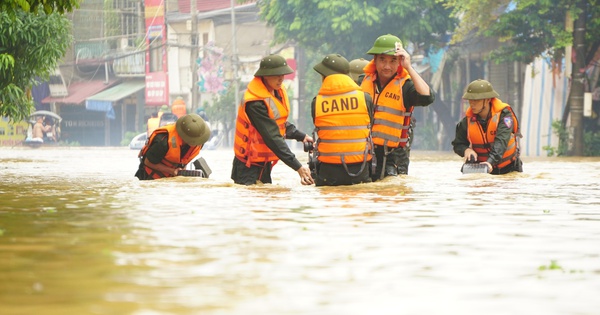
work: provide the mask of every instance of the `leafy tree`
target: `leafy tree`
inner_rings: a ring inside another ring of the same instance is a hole
[[[573,27],[568,27],[569,22],[582,17],[587,21],[586,34],[587,52],[594,51],[600,42],[600,7],[597,0],[452,0],[444,0],[445,5],[453,10],[453,16],[461,18],[459,26],[453,35],[452,42],[460,42],[475,36],[496,37],[505,43],[491,54],[491,58],[497,62],[514,61],[529,63],[538,56],[548,55],[560,60],[564,55],[564,48],[573,45]],[[584,4],[583,8],[578,5]]]
[[[55,68],[57,62],[66,52],[71,42],[71,22],[59,13],[71,10],[78,5],[78,0],[47,0],[40,5],[42,1],[34,0],[7,0],[0,3],[0,116],[6,116],[15,121],[21,120],[29,115],[33,106],[31,94],[31,86],[36,82],[36,78],[47,79]]]
[[[324,55],[331,53],[340,53],[350,60],[362,57],[371,58],[365,54],[371,47],[377,37],[388,33],[398,36],[406,46],[411,42],[415,52],[421,53],[432,47],[443,47],[446,43],[446,36],[454,30],[458,20],[450,16],[451,10],[435,0],[373,0],[369,1],[359,0],[265,0],[257,2],[261,9],[260,17],[269,25],[275,28],[275,43],[294,42],[305,57],[298,65],[299,76],[302,80],[300,84],[305,88],[302,94],[315,95],[321,81],[320,77],[312,70],[312,66],[320,61]],[[298,96],[304,101],[300,106],[300,113],[310,113],[309,105],[312,97]],[[301,129],[308,130],[306,124],[300,121],[298,125]],[[448,130],[452,130],[455,126],[447,126]],[[437,113],[439,108],[433,107]],[[301,115],[300,120],[307,116]]]
[[[357,0],[265,0],[258,3],[261,9],[261,18],[275,28],[275,42],[282,43],[291,41],[296,43],[308,51],[314,51],[320,54],[338,52],[351,59],[364,55],[378,36],[389,33],[397,36],[405,41],[411,41],[426,48],[431,44],[442,44],[442,37],[448,32],[453,30],[456,24],[456,20],[450,17],[450,10],[434,0],[375,0],[371,1]]]
[[[79,7],[80,0],[3,0],[0,3],[0,11],[5,12],[14,12],[18,11],[29,12],[37,13],[41,11],[47,14],[55,12],[59,13],[72,12],[74,9]]]
[[[236,118],[237,114],[237,105],[235,102],[235,89],[233,84],[227,84],[226,90],[214,96],[212,105],[205,104],[204,108],[213,129],[217,128],[220,123],[223,128],[222,132],[224,133],[225,146],[229,146],[229,136],[230,132],[235,129]],[[242,85],[241,90],[246,89]]]

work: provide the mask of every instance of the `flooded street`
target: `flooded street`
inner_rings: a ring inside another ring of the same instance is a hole
[[[273,185],[237,186],[229,179],[233,149],[200,152],[214,172],[209,179],[186,177],[140,182],[133,175],[138,167],[137,151],[126,148],[50,148],[0,147],[0,315],[58,314],[178,315],[315,314],[365,315],[378,314],[561,314],[600,314],[600,158],[523,158],[525,172],[498,176],[460,173],[461,158],[448,152],[413,152],[408,176],[387,179],[376,183],[337,187],[301,186],[298,175],[281,162],[273,170]],[[297,150],[297,155],[304,164],[307,154]]]

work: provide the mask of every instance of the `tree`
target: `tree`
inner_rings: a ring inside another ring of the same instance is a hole
[[[491,59],[497,62],[514,61],[529,63],[539,56],[548,55],[559,61],[564,57],[565,48],[573,45],[573,28],[569,26],[569,20],[577,19],[581,13],[589,24],[586,31],[587,48],[597,47],[600,40],[600,7],[596,4],[599,0],[554,0],[550,1],[530,0],[444,0],[446,6],[452,9],[453,16],[462,18],[460,23],[453,35],[452,42],[456,43],[473,36],[497,37],[505,44],[492,52]]]
[[[0,4],[0,11],[5,12],[13,12],[20,11],[27,12],[38,13],[42,11],[48,14],[55,12],[59,13],[72,12],[74,9],[79,7],[80,0],[3,0]]]
[[[3,1],[0,7],[0,116],[6,116],[15,121],[21,120],[29,115],[33,106],[31,91],[31,86],[36,82],[36,78],[47,79],[54,69],[59,59],[64,55],[71,43],[71,22],[59,13],[71,10],[78,5],[78,0],[46,0],[44,5],[40,5],[41,1],[35,0],[24,1],[14,0]]]
[[[571,126],[573,130],[573,155],[583,155],[583,98],[585,77],[583,70],[589,63],[600,45],[600,7],[597,0],[556,0],[552,1],[528,0],[511,1],[507,0],[446,0],[446,5],[453,8],[453,15],[462,17],[461,22],[453,38],[453,42],[458,42],[470,36],[477,35],[489,37],[497,37],[504,41],[504,45],[491,53],[490,58],[496,62],[515,61],[529,63],[538,56],[549,55],[559,64],[563,60],[566,50],[573,46],[571,84],[568,102],[571,116]]]
[[[235,102],[235,89],[232,84],[227,83],[225,91],[222,91],[213,98],[213,104],[209,106],[204,106],[207,115],[213,129],[218,129],[219,123],[223,128],[224,137],[225,141],[224,145],[229,147],[229,135],[232,130],[235,130],[235,126],[237,113],[237,105]]]
[[[362,57],[367,57],[366,53],[371,47],[377,37],[388,33],[398,36],[405,44],[412,43],[414,51],[420,53],[432,47],[444,47],[446,34],[453,32],[458,20],[450,16],[451,10],[435,0],[373,0],[369,1],[359,0],[267,0],[258,2],[261,9],[260,17],[275,29],[275,43],[291,42],[302,48],[305,59],[302,67],[298,67],[301,85],[307,77],[304,87],[307,95],[315,95],[321,81],[319,76],[312,70],[312,66],[320,61],[324,55],[331,53],[340,53],[349,60]],[[453,130],[455,126],[446,126],[448,130]],[[308,107],[310,102],[299,105]],[[299,99],[305,99],[302,94]],[[433,107],[438,114],[437,108]]]
[[[456,24],[456,20],[450,17],[450,10],[434,0],[378,0],[372,1],[348,0],[268,0],[259,2],[261,9],[261,18],[275,28],[275,41],[279,43],[293,41],[308,51],[314,51],[324,54],[338,52],[352,59],[364,55],[378,36],[389,33],[397,36],[405,41],[410,41],[419,46],[427,47],[431,44],[440,44],[444,35],[448,32],[453,30]]]

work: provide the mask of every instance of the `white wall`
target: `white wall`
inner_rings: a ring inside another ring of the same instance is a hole
[[[542,147],[547,146],[558,148],[559,141],[552,128],[552,122],[556,120],[561,120],[567,102],[568,94],[568,78],[566,77],[564,67],[553,72],[549,60],[538,58],[531,64],[527,66],[525,73],[525,79],[523,104],[522,117],[520,117],[521,131],[523,137],[521,140],[521,154],[524,156],[546,156],[547,152]]]

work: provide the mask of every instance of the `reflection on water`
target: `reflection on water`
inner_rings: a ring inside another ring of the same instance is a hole
[[[600,231],[600,158],[525,159],[525,172],[498,176],[460,173],[460,159],[449,153],[413,152],[409,175],[373,183],[342,187],[301,186],[297,174],[282,164],[273,169],[274,185],[236,186],[229,180],[232,150],[202,152],[213,171],[210,179],[186,177],[140,182],[133,175],[138,165],[137,152],[124,148],[0,148],[0,314],[12,314],[361,314],[597,314],[600,307]],[[305,152],[296,154],[306,162]]]

